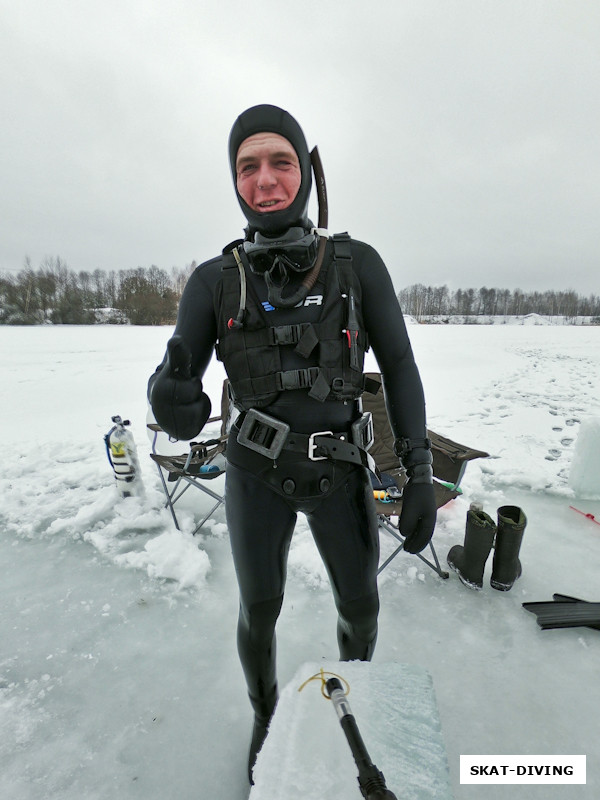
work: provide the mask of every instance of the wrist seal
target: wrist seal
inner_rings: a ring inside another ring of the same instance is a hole
[[[404,463],[406,457],[415,449],[427,450],[431,451],[431,440],[427,437],[414,439],[404,438],[395,439],[393,449],[396,456]]]
[[[433,470],[431,464],[425,463],[418,463],[407,468],[407,476],[409,480],[409,484],[433,484]]]

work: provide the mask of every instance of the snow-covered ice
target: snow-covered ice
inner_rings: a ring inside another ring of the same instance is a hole
[[[595,499],[600,499],[600,417],[589,417],[582,420],[575,446],[569,476],[569,484],[575,493],[584,498]]]
[[[215,797],[239,800],[248,796],[245,765],[252,719],[235,647],[237,591],[222,508],[218,510],[195,538],[189,533],[209,501],[190,491],[182,501],[182,532],[176,531],[163,503],[158,477],[147,454],[145,385],[173,329],[169,328],[50,327],[0,328],[2,443],[0,531],[0,796],[15,800],[54,800]],[[475,499],[492,515],[504,504],[522,505],[528,519],[521,555],[523,575],[508,594],[490,588],[488,563],[483,591],[468,591],[453,574],[445,582],[411,556],[402,553],[380,576],[380,634],[373,664],[406,664],[427,670],[432,676],[455,798],[579,800],[600,797],[600,634],[593,630],[541,631],[521,602],[551,599],[553,591],[599,601],[600,527],[568,506],[600,517],[600,499],[590,499],[572,475],[574,466],[598,476],[597,452],[579,454],[582,427],[600,416],[600,326],[410,326],[410,334],[426,390],[430,428],[492,454],[468,465],[462,495],[440,511],[435,541],[442,562],[453,543],[462,543],[467,506]],[[300,517],[290,554],[287,594],[278,628],[279,675],[283,687],[303,663],[336,660],[335,612],[327,578],[304,519]],[[492,786],[474,789],[459,784],[459,755],[466,754],[587,754],[587,786]],[[102,441],[115,413],[132,420],[146,497],[118,498]],[[218,410],[223,371],[213,362],[205,384]],[[382,533],[382,556],[394,547]]]
[[[393,663],[361,662],[343,663],[322,661],[302,664],[281,694],[266,742],[259,754],[253,774],[255,781],[248,800],[319,800],[324,797],[343,798],[359,797],[357,782],[358,770],[332,704],[324,698],[327,693],[322,684],[333,676],[338,677],[371,760],[384,775],[387,787],[403,800],[451,800],[447,760],[431,678],[426,670],[417,666]]]

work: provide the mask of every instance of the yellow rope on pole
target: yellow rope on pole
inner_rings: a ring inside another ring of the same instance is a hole
[[[331,700],[330,696],[327,694],[325,689],[328,678],[335,677],[339,679],[344,685],[344,695],[347,696],[350,691],[349,683],[341,676],[335,673],[329,672],[325,672],[321,667],[320,672],[310,677],[298,688],[298,692],[301,692],[312,680],[320,681],[321,685],[321,693],[326,700]]]

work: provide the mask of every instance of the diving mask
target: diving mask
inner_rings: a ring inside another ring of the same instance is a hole
[[[267,237],[257,231],[253,241],[244,242],[244,250],[249,259],[252,270],[256,273],[263,275],[270,272],[274,267],[299,273],[304,273],[311,269],[315,263],[318,247],[318,239],[313,231],[308,232],[300,227],[293,227],[277,238]]]

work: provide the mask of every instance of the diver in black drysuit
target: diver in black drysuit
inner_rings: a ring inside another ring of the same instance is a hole
[[[250,774],[277,700],[275,653],[275,627],[284,596],[287,555],[298,512],[304,512],[328,572],[338,612],[338,639],[340,660],[370,660],[376,643],[378,610],[377,573],[379,552],[377,523],[370,477],[364,466],[327,459],[311,462],[304,453],[283,450],[276,461],[237,442],[239,420],[230,434],[227,446],[226,515],[240,595],[238,649],[256,719],[249,763]],[[352,267],[360,285],[362,319],[381,372],[390,422],[395,438],[408,443],[402,457],[411,478],[405,488],[400,529],[406,537],[405,550],[418,553],[429,543],[435,523],[436,508],[431,477],[431,456],[427,448],[424,394],[400,308],[387,269],[374,248],[351,239]],[[218,338],[223,256],[198,266],[186,285],[180,303],[175,333],[166,355],[149,382],[149,398],[157,420],[168,433],[184,440],[196,437],[210,414],[210,402],[200,383]],[[258,229],[270,234],[266,219],[275,231],[300,223],[304,231],[312,227],[306,216],[310,178],[305,139],[293,117],[272,106],[258,106],[242,114],[232,129],[230,148],[234,178],[236,153],[243,139],[263,130],[277,131],[292,143],[301,160],[302,184],[292,208],[269,215],[255,213],[237,196],[249,222],[245,240],[251,240]],[[283,391],[260,411],[288,424],[295,434],[311,434],[317,431],[347,432],[361,414],[359,401],[314,400],[305,388]],[[305,301],[292,308],[275,307],[264,276],[247,269],[248,293],[264,307],[270,325],[284,325],[317,321],[335,252],[328,240],[320,274]],[[280,347],[283,370],[303,369],[308,364],[289,345]],[[290,274],[288,289],[296,287],[300,276]]]

